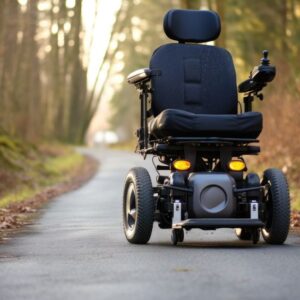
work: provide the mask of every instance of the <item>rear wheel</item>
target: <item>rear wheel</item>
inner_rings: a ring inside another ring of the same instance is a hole
[[[151,179],[147,170],[143,168],[139,167],[130,170],[126,178],[123,196],[123,225],[125,236],[130,243],[137,244],[146,244],[149,240],[151,236],[154,218],[154,200]]]
[[[268,185],[264,198],[265,206],[265,226],[262,230],[262,235],[265,241],[270,244],[283,244],[287,237],[289,231],[290,221],[290,201],[288,185],[287,181],[284,175],[281,170],[275,169],[267,169],[264,173],[262,184],[264,185]]]

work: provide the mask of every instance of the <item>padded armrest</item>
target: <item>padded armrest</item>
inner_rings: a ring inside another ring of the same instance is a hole
[[[132,84],[136,84],[143,81],[149,80],[151,75],[151,69],[147,68],[143,68],[145,69],[139,69],[129,74],[127,78],[128,83]]]

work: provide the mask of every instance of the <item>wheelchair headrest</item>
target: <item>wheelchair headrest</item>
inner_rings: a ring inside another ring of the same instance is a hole
[[[206,42],[214,40],[219,36],[221,29],[220,19],[218,14],[216,12],[207,10],[187,10],[173,9],[168,11],[164,18],[164,30],[167,36],[171,39],[176,40],[180,42],[194,42],[198,43],[202,42]]]

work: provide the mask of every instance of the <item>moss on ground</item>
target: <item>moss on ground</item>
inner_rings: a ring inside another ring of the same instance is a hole
[[[68,180],[75,170],[84,164],[84,157],[78,153],[76,153],[72,147],[56,143],[46,144],[42,144],[38,146],[34,146],[8,134],[0,129],[0,208],[5,208],[14,203],[19,203],[33,196],[48,187],[56,184],[60,182]]]

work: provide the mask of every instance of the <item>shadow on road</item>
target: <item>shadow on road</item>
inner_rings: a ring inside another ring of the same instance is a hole
[[[285,245],[270,245],[263,243],[259,243],[255,245],[250,242],[244,241],[246,242],[236,241],[201,241],[193,242],[195,241],[191,242],[187,242],[180,244],[176,246],[172,245],[171,242],[159,242],[149,243],[149,246],[160,247],[172,248],[177,249],[175,248],[186,249],[204,248],[219,249],[259,249],[272,248],[283,249],[287,250],[287,248],[293,248],[293,245],[283,244]]]

